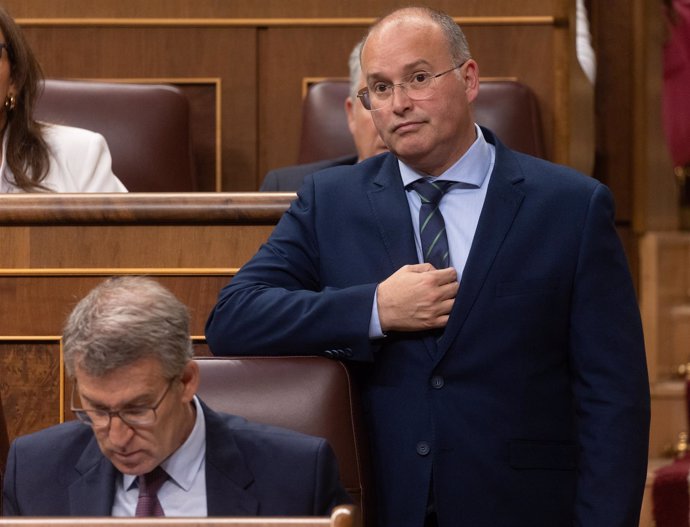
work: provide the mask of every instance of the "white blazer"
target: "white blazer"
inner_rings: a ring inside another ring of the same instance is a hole
[[[47,177],[42,181],[42,185],[55,192],[127,192],[126,188],[112,172],[112,160],[105,138],[100,134],[84,129],[52,124],[46,124],[44,128],[44,137],[49,149],[49,167]],[[14,193],[25,192],[14,185],[14,176],[6,163],[7,133],[2,142],[2,162],[0,166],[0,193]]]

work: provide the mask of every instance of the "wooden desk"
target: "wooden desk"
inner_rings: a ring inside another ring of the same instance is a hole
[[[203,336],[204,323],[220,290],[266,239],[294,196],[289,193],[177,193],[173,194],[54,194],[0,195],[0,388],[10,439],[62,421],[65,414],[60,335],[64,320],[75,304],[99,282],[111,275],[142,274],[156,277],[190,308],[192,320],[191,329],[199,355],[207,354]]]

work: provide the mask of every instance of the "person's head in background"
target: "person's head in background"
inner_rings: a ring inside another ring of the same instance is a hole
[[[119,471],[125,474],[139,475],[150,472],[180,447],[191,432],[195,421],[194,395],[198,386],[198,367],[192,359],[193,352],[189,332],[189,316],[187,308],[168,290],[150,278],[129,276],[110,279],[100,284],[78,303],[68,318],[63,334],[63,351],[66,370],[75,385],[72,404],[80,421],[91,426],[101,450]]]
[[[357,92],[366,86],[361,74],[360,58],[359,58],[362,42],[358,42],[353,49],[349,57],[350,95],[345,101],[345,109],[347,116],[349,129],[353,137],[357,151],[358,162],[388,150],[380,136],[373,122],[370,112],[364,109],[357,99]]]
[[[7,11],[0,7],[0,42],[2,46],[0,58],[0,124],[2,140],[6,142],[2,163],[7,163],[13,174],[17,186],[24,190],[43,190],[41,183],[48,172],[49,164],[48,148],[42,136],[41,125],[32,118],[43,76],[40,66],[19,28]]]

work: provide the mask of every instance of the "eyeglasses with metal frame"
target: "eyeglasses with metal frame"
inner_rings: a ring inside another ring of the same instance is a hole
[[[435,91],[437,79],[465,65],[467,61],[463,61],[462,63],[449,69],[437,74],[433,74],[425,71],[417,71],[409,75],[406,79],[399,83],[389,83],[381,81],[377,81],[370,87],[366,87],[358,91],[357,96],[366,110],[371,111],[376,111],[381,109],[387,105],[392,99],[393,92],[396,87],[400,88],[411,100],[422,100],[429,99]]]
[[[155,424],[157,417],[156,411],[164,400],[177,377],[170,380],[163,394],[153,406],[136,406],[128,407],[118,410],[90,409],[79,408],[74,406],[75,385],[72,387],[71,404],[70,408],[80,422],[95,428],[102,428],[109,427],[113,416],[119,417],[123,422],[131,427],[145,426]]]

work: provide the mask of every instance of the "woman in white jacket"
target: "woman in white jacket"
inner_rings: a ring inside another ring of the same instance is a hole
[[[39,65],[16,23],[4,9],[0,8],[0,127],[2,138],[0,169],[0,193],[31,192],[126,192],[126,188],[112,172],[112,161],[105,139],[99,134],[82,129],[34,121],[33,113],[42,79],[42,73]]]

